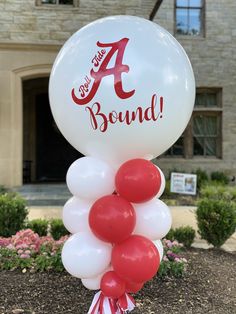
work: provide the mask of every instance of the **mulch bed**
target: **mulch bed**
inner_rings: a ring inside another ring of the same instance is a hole
[[[166,278],[163,280],[157,277],[145,285],[145,287],[135,297],[137,304],[137,308],[131,313],[136,314],[201,314],[236,314],[236,254],[232,254],[217,250],[206,250],[192,249],[183,254],[189,261],[188,270],[186,274],[183,278]],[[52,272],[46,273],[33,273],[27,272],[23,274],[21,271],[0,271],[0,314],[14,313],[59,314],[86,314],[95,293],[84,288],[78,279],[72,277],[66,273],[56,273]]]

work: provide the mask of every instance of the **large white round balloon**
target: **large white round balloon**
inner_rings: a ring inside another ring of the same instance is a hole
[[[65,268],[71,275],[80,278],[88,278],[96,276],[103,272],[109,265],[111,261],[111,255],[112,247],[110,244],[103,242],[96,238],[93,234],[89,233],[77,233],[71,236],[65,243],[62,250],[62,261]]]
[[[50,102],[53,115],[60,130],[67,140],[78,150],[84,154],[93,156],[115,164],[119,164],[129,159],[137,157],[151,159],[167,150],[178,138],[184,130],[190,118],[194,104],[195,92],[195,83],[192,68],[188,58],[182,47],[173,36],[157,24],[139,17],[125,16],[113,16],[98,20],[84,27],[74,34],[63,46],[54,63],[50,78],[49,90]]]
[[[140,204],[133,204],[136,214],[136,224],[135,228],[134,233],[135,234],[143,235],[152,240],[162,239],[169,231],[172,223],[172,219],[170,211],[168,207],[165,203],[158,199],[156,197],[150,201]]]
[[[93,204],[93,201],[87,200],[82,200],[76,197],[73,197],[67,201],[63,208],[63,212],[62,216],[63,218],[63,222],[67,230],[72,234],[85,231],[90,231],[90,229],[88,221],[88,217],[90,209]]]
[[[66,177],[67,185],[71,193],[76,196],[83,199],[91,199],[95,200],[105,195],[110,194],[115,191],[115,170],[109,165],[105,162],[101,160],[91,157],[83,157],[73,162],[69,168]]]

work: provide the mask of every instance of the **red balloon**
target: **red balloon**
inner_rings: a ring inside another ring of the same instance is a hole
[[[161,175],[159,171],[152,162],[144,159],[134,159],[126,162],[120,167],[116,175],[115,181],[117,193],[129,201],[135,203],[140,203],[145,202],[151,199],[159,192],[161,185]]]
[[[130,236],[134,229],[136,221],[136,216],[135,211],[131,203],[121,197],[117,195],[109,195],[101,198],[96,201],[92,206],[90,210],[89,217],[89,224],[92,231],[95,235],[97,237],[103,241],[113,243],[117,243],[121,242]]]
[[[151,240],[139,235],[132,235],[126,240],[121,243],[117,244],[113,247],[112,254],[112,265],[115,272],[123,279],[127,282],[131,282],[140,283],[145,282],[149,280],[155,275],[158,270],[160,263],[160,257],[157,249]]]
[[[126,284],[126,292],[129,293],[136,293],[140,290],[141,290],[144,284],[145,283],[139,283],[129,282],[124,283]]]
[[[100,288],[102,292],[106,297],[113,298],[118,298],[124,294],[125,292],[125,282],[113,271],[109,271],[104,274],[101,280],[100,287]]]

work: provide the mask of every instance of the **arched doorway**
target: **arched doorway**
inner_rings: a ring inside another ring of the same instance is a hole
[[[71,163],[82,155],[71,146],[60,133],[53,119],[49,105],[48,92],[48,77],[42,77],[38,78],[28,79],[23,81],[23,183],[36,182],[60,182],[65,181],[66,172]]]

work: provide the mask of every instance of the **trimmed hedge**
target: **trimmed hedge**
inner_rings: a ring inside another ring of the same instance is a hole
[[[26,203],[24,199],[17,195],[17,194],[6,193],[4,194],[0,194],[0,236],[7,237],[9,237],[13,235],[18,231],[24,228],[24,222],[28,214],[28,211],[26,207]]]
[[[43,219],[36,219],[29,221],[27,224],[27,228],[31,229],[32,230],[36,233],[41,237],[43,236],[47,236],[49,222],[47,220]]]
[[[185,247],[190,248],[194,241],[194,240],[196,233],[194,229],[190,226],[185,226],[174,229],[170,229],[169,233],[166,235],[166,239],[173,241],[176,240],[180,243],[182,243]]]
[[[52,219],[50,222],[50,232],[54,240],[58,240],[63,236],[70,234],[68,230],[65,227],[62,220],[60,219]]]
[[[204,198],[199,201],[198,206],[196,213],[199,232],[200,236],[215,247],[219,247],[223,245],[230,236],[235,232],[236,226],[236,203],[229,200],[221,199],[212,199]]]

